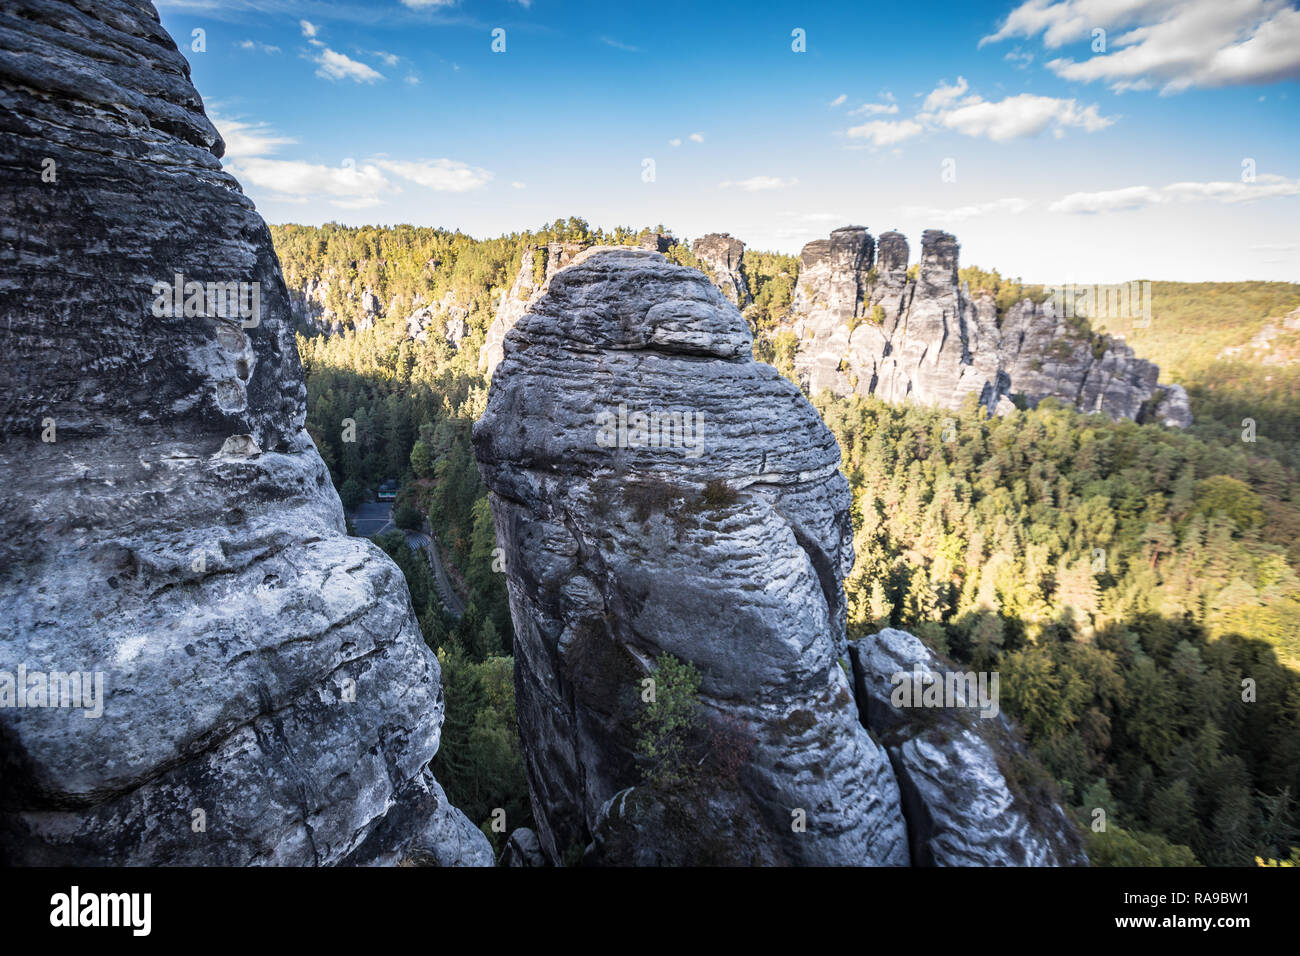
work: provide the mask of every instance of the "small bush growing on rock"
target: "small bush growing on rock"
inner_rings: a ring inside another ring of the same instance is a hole
[[[734,505],[739,500],[739,493],[724,480],[720,479],[714,479],[707,482],[700,496],[699,502],[705,509],[716,510]]]
[[[693,665],[679,660],[671,654],[663,653],[656,659],[653,700],[644,703],[645,709],[635,722],[637,736],[636,757],[647,783],[666,789],[689,783],[696,769],[689,758],[690,745],[697,728],[698,692],[702,677]]]
[[[631,482],[625,486],[624,493],[625,500],[632,506],[636,520],[645,522],[654,513],[668,513],[675,500],[681,496],[679,489],[672,484],[658,480],[648,479]]]
[[[757,740],[751,727],[741,718],[731,713],[713,718],[709,723],[709,744],[708,759],[716,779],[723,784],[735,783],[740,770],[748,763]]]

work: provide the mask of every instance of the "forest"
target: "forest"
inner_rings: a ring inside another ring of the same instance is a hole
[[[1261,364],[1249,341],[1300,302],[1300,286],[1278,283],[1156,283],[1149,329],[1093,322],[1162,366],[1162,379],[1187,386],[1197,423],[1186,432],[1080,414],[1051,400],[999,419],[971,406],[957,413],[859,398],[810,397],[839,441],[852,491],[856,564],[846,583],[851,640],[890,626],[908,629],[954,663],[1000,671],[1003,703],[1076,817],[1094,865],[1236,865],[1295,859],[1300,832],[1300,432],[1300,365],[1287,364],[1288,331],[1273,338],[1273,364]],[[486,403],[487,383],[477,357],[497,304],[519,269],[524,249],[554,240],[633,244],[645,229],[597,229],[575,216],[534,230],[484,241],[440,229],[278,225],[271,230],[291,293],[326,277],[325,306],[344,322],[342,336],[302,329],[297,341],[309,388],[307,425],[349,510],[389,478],[400,481],[394,524],[431,530],[466,609],[459,621],[443,610],[428,567],[397,531],[376,538],[406,574],[424,638],[442,663],[448,709],[435,771],[451,798],[501,847],[492,812],[503,807],[511,827],[529,825],[528,798],[515,721],[510,614],[487,499],[470,447],[470,429]],[[754,301],[743,311],[755,333],[755,355],[793,378],[793,336],[780,330],[798,275],[798,257],[748,250],[744,261]],[[970,266],[961,277],[1008,305],[1038,289]],[[409,337],[404,318],[417,308],[437,304],[425,342]],[[363,291],[383,304],[375,320],[364,322]],[[679,264],[700,267],[683,243],[668,253]],[[1100,807],[1111,824],[1101,834],[1088,827]],[[449,306],[464,316],[464,330],[451,329]]]

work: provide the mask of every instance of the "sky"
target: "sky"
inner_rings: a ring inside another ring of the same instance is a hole
[[[1046,284],[1164,280],[1300,280],[1300,10],[1294,0],[952,0],[904,3],[525,0],[161,0],[161,20],[191,64],[193,80],[228,147],[223,161],[270,223],[426,224],[488,238],[576,215],[604,227],[664,225],[680,238],[727,231],[751,247],[790,253],[844,224],[906,233],[915,259],[924,228],[947,229],[962,243],[961,262]]]

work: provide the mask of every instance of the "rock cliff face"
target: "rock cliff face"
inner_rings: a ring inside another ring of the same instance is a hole
[[[0,367],[0,483],[14,491],[0,515],[0,856],[10,864],[230,864],[492,863],[489,843],[447,799],[426,767],[438,747],[443,705],[438,663],[421,640],[401,572],[371,543],[346,536],[338,497],[303,425],[305,390],[293,340],[289,302],[267,228],[218,160],[224,148],[188,78],[188,66],[146,2],[83,3],[15,0],[0,14],[0,164],[9,171],[0,198],[0,321],[7,360]],[[17,707],[15,672],[26,672],[26,707]],[[39,688],[58,681],[60,706]],[[80,688],[57,675],[82,675]]]
[[[960,834],[941,846],[940,825],[916,824],[923,849],[909,850],[904,798],[885,750],[867,732],[850,682],[842,579],[853,564],[850,498],[835,439],[799,391],[770,367],[752,361],[750,330],[737,310],[705,277],[651,252],[620,249],[595,252],[557,274],[505,337],[486,412],[474,428],[475,455],[491,492],[498,540],[504,549],[515,637],[517,707],[538,837],[547,858],[605,864],[720,863],[898,865],[983,858],[1005,863],[1044,856],[1010,847],[964,852]],[[689,784],[665,784],[643,742],[647,679],[666,680],[667,655],[690,664],[700,673],[699,713],[683,759]],[[949,789],[931,815],[946,822],[947,803],[971,792],[957,764],[936,774]],[[952,744],[955,762],[980,746],[975,740]],[[1002,837],[981,831],[970,842],[995,848]],[[1048,829],[1040,837],[1046,843],[1067,838]],[[989,772],[986,753],[969,759]],[[1022,831],[998,824],[1009,841]],[[935,802],[927,789],[918,806]]]
[[[490,377],[503,356],[503,341],[505,336],[528,310],[529,306],[543,294],[556,273],[573,262],[578,255],[591,249],[578,242],[552,242],[544,246],[524,250],[519,271],[511,286],[502,296],[480,352],[479,367]]]
[[[846,227],[805,246],[789,323],[800,340],[795,361],[797,373],[813,393],[827,388],[838,394],[874,394],[893,402],[910,401],[956,409],[971,395],[993,412],[1009,411],[1016,396],[1032,405],[1051,395],[1083,411],[1186,427],[1191,422],[1187,399],[1180,386],[1157,386],[1158,367],[1137,357],[1121,340],[1085,334],[1057,313],[1053,302],[1021,301],[1000,318],[991,296],[973,297],[958,278],[958,245],[953,235],[933,230],[924,232],[918,276],[908,279],[908,243],[900,233],[884,233],[876,244],[864,227]]]
[[[742,309],[752,301],[743,263],[744,243],[728,234],[709,234],[693,242],[692,251],[711,273],[715,283],[728,300]]]

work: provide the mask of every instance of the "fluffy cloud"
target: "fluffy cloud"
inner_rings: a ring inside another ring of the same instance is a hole
[[[704,143],[704,134],[701,132],[695,132],[690,134],[688,138],[693,142],[698,143]]]
[[[1264,173],[1253,182],[1223,181],[1174,183],[1158,188],[1139,186],[1096,192],[1076,192],[1063,197],[1049,206],[1049,211],[1065,213],[1087,214],[1138,209],[1155,205],[1182,202],[1207,201],[1228,204],[1246,203],[1272,198],[1300,195],[1300,180]]]
[[[303,36],[307,38],[315,38],[318,31],[318,27],[307,20],[303,19],[300,22],[300,26]]]
[[[828,106],[835,107],[843,105],[847,99],[847,94],[842,93],[830,102]]]
[[[1058,137],[1067,128],[1080,128],[1093,133],[1111,125],[1115,118],[1100,116],[1096,104],[1081,108],[1074,99],[1064,99],[1028,94],[1020,94],[995,102],[982,100],[978,97],[969,98],[953,109],[940,111],[932,116],[935,123],[972,137],[983,136],[999,142],[1036,135],[1051,126]]]
[[[413,161],[398,161],[382,159],[374,161],[378,167],[437,192],[465,192],[480,188],[492,179],[492,174],[486,170],[448,159],[437,159]]]
[[[893,103],[866,103],[848,112],[852,115],[896,114],[898,111],[898,106]]]
[[[741,181],[727,181],[720,183],[720,188],[729,188],[734,187],[751,192],[787,188],[798,184],[798,179],[783,179],[778,177],[764,176],[755,176]]]
[[[847,136],[854,139],[867,139],[876,147],[895,145],[922,133],[925,127],[915,120],[907,119],[898,121],[875,120],[861,125],[849,128],[846,132]]]
[[[1021,94],[990,102],[969,91],[969,83],[960,75],[954,84],[940,83],[926,96],[918,113],[913,118],[897,120],[875,120],[847,129],[844,133],[851,139],[865,139],[875,148],[894,146],[929,130],[947,129],[972,137],[983,137],[1000,142],[1037,135],[1050,127],[1058,138],[1072,127],[1094,132],[1111,125],[1116,119],[1100,115],[1097,105],[1082,106],[1074,99],[1057,98],[1030,94]],[[882,113],[897,113],[897,106],[877,103],[865,105],[851,112]]]
[[[949,86],[942,82],[927,96],[921,108],[921,112],[928,113],[940,110],[951,105],[967,92],[968,84],[964,77],[959,76],[956,84]]]
[[[384,78],[381,74],[369,66],[326,47],[315,60],[318,65],[317,76],[337,80],[350,80],[360,83],[371,83]]]
[[[221,134],[226,144],[225,159],[229,161],[245,157],[262,156],[278,151],[280,146],[294,144],[296,140],[276,134],[264,123],[252,123],[224,118],[212,113],[210,118]]]
[[[227,169],[244,183],[268,191],[270,199],[283,202],[306,202],[313,199],[324,200],[338,207],[356,209],[377,205],[403,190],[395,178],[438,192],[467,192],[485,186],[493,177],[489,171],[445,158],[407,161],[378,156],[359,163],[347,159],[340,166],[271,158],[282,146],[295,143],[295,139],[278,135],[265,124],[213,117],[227,144],[225,162]]]
[[[1044,46],[1053,50],[1071,42],[1092,41],[1094,29],[1107,30],[1107,47],[1085,59],[1056,58],[1046,65],[1065,79],[1084,82],[1103,81],[1116,90],[1160,88],[1163,93],[1175,93],[1191,87],[1217,87],[1278,82],[1300,77],[1300,10],[1287,0],[1027,0],[1010,13],[997,31],[981,40],[981,45],[1015,36],[1033,37],[1041,33]]]
[[[231,164],[231,171],[242,181],[271,192],[277,201],[304,202],[311,198],[325,198],[341,208],[362,208],[382,203],[384,194],[395,190],[394,186],[374,164],[333,167],[298,161],[248,157]]]
[[[1011,197],[983,203],[964,206],[951,209],[941,209],[929,207],[904,207],[903,214],[910,218],[917,218],[940,222],[959,222],[991,214],[1015,215],[1025,212],[1033,205],[1028,201],[1020,198]]]

